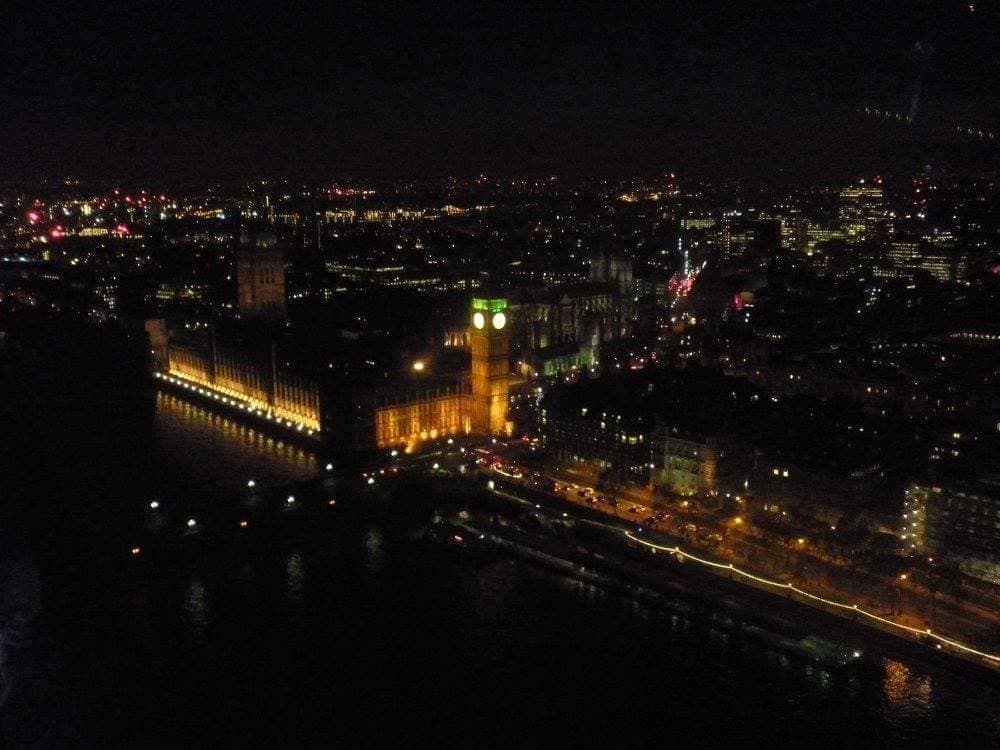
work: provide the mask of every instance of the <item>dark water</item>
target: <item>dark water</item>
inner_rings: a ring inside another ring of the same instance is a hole
[[[1000,702],[996,688],[954,672],[890,660],[859,676],[832,675],[714,630],[708,623],[651,607],[529,565],[507,560],[479,563],[412,541],[406,523],[357,513],[334,514],[323,524],[285,525],[279,534],[256,529],[243,543],[212,545],[178,538],[161,554],[131,558],[127,549],[151,499],[200,515],[244,490],[248,477],[267,488],[310,476],[320,467],[311,454],[231,423],[166,393],[132,400],[73,377],[49,389],[18,381],[17,404],[5,406],[4,517],[32,544],[45,581],[44,625],[67,710],[56,713],[94,746],[169,744],[379,746],[387,743],[450,746],[590,745],[651,746],[785,741],[838,746],[996,746],[1000,735]],[[116,406],[123,399],[143,416]]]

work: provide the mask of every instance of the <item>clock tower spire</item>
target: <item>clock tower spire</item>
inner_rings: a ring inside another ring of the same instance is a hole
[[[510,367],[509,357],[510,343],[506,311],[508,300],[497,298],[489,299],[473,298],[472,303],[471,335],[471,424],[473,432],[486,435],[494,435],[508,431],[507,419]]]

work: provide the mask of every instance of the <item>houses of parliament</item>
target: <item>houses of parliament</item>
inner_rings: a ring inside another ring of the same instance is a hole
[[[468,434],[495,435],[512,431],[507,418],[510,381],[510,340],[506,299],[472,298],[468,317],[470,366],[433,385],[400,382],[376,386],[360,383],[328,382],[321,373],[297,372],[278,366],[273,335],[286,321],[285,267],[282,252],[273,235],[266,232],[243,232],[235,259],[240,320],[237,332],[173,330],[163,318],[146,320],[154,375],[160,382],[217,403],[220,408],[243,413],[250,420],[263,420],[308,440],[321,441],[333,450],[376,448],[413,449],[423,441]]]

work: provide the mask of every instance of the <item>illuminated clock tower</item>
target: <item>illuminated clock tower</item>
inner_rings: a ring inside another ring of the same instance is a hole
[[[487,299],[473,298],[472,303],[471,338],[471,425],[473,432],[486,435],[498,434],[507,431],[507,416],[510,366],[509,357],[510,346],[506,312],[508,302],[504,299]]]

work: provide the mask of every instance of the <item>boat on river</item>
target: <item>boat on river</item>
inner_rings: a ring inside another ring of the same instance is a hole
[[[791,655],[831,670],[840,670],[854,667],[861,662],[862,654],[860,650],[832,642],[815,635],[810,635],[797,640],[750,624],[745,624],[740,628],[743,633]]]

